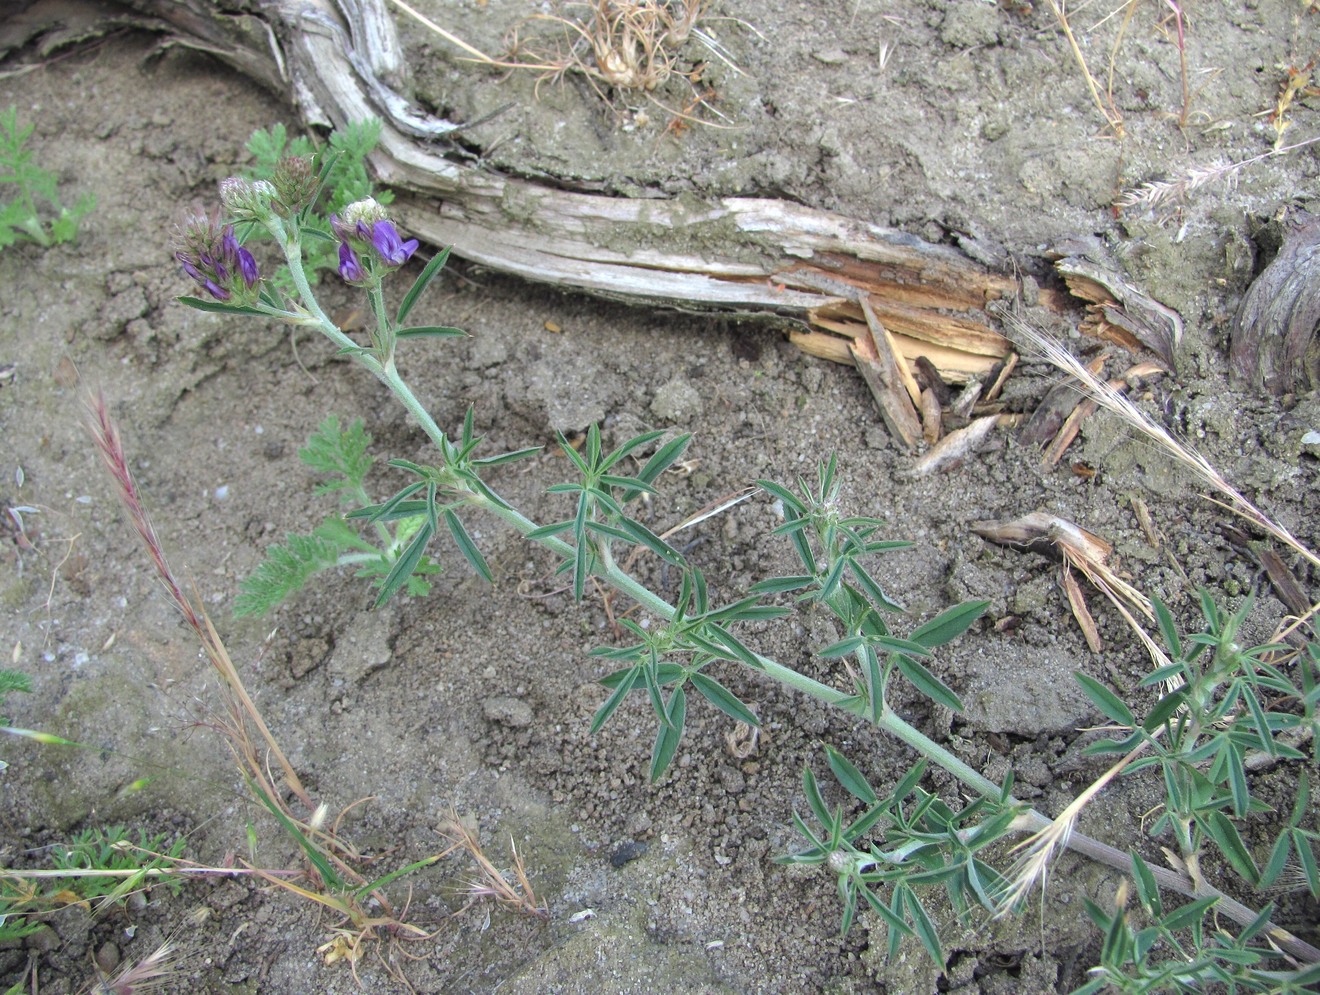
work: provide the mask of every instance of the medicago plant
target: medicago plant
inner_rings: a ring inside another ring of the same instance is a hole
[[[1271,923],[1272,906],[1251,910],[1209,883],[1197,860],[1211,846],[1251,885],[1276,881],[1293,855],[1309,890],[1320,893],[1313,852],[1313,816],[1302,803],[1262,868],[1240,837],[1234,820],[1260,806],[1243,784],[1252,756],[1316,762],[1284,737],[1316,732],[1320,653],[1237,645],[1235,621],[1207,605],[1208,632],[1184,638],[1165,624],[1171,666],[1150,680],[1171,688],[1141,719],[1109,689],[1088,680],[1084,689],[1119,732],[1112,748],[1163,770],[1171,794],[1157,828],[1174,834],[1183,867],[1172,871],[1070,830],[1075,811],[1055,822],[1013,797],[1011,781],[995,784],[903,719],[892,707],[889,689],[900,680],[947,708],[961,710],[959,698],[926,665],[936,649],[963,634],[984,612],[984,600],[957,605],[902,636],[890,628],[898,607],[875,578],[874,557],[907,544],[880,539],[880,521],[847,515],[840,507],[838,469],[833,458],[793,486],[761,480],[784,514],[777,533],[793,546],[801,572],[764,580],[730,603],[714,603],[704,574],[640,521],[636,509],[690,441],[648,431],[608,451],[594,426],[579,449],[559,439],[576,479],[549,488],[569,499],[572,514],[548,525],[531,521],[487,483],[488,469],[527,458],[537,449],[482,455],[471,411],[453,436],[438,425],[397,369],[397,352],[456,330],[408,323],[413,308],[446,259],[442,252],[423,268],[396,308],[387,307],[382,285],[410,260],[419,243],[403,239],[381,204],[368,198],[331,215],[340,277],[365,293],[372,317],[365,335],[355,339],[329,320],[309,284],[304,263],[305,225],[332,165],[286,157],[267,181],[227,180],[221,188],[224,216],[191,218],[177,236],[176,259],[206,295],[180,299],[202,310],[271,319],[317,330],[349,361],[377,378],[414,419],[432,446],[430,461],[390,460],[411,479],[387,500],[367,503],[362,437],[356,423],[323,422],[308,447],[354,458],[323,461],[339,493],[361,504],[332,526],[342,545],[304,558],[291,540],[245,588],[241,610],[269,608],[324,563],[356,550],[349,523],[377,530],[368,544],[378,585],[377,605],[413,584],[444,538],[487,580],[491,571],[464,520],[488,514],[553,554],[578,601],[597,583],[636,603],[642,620],[623,619],[632,641],[595,651],[618,665],[592,727],[602,726],[630,693],[646,697],[656,717],[650,776],[658,779],[676,755],[691,705],[711,707],[754,728],[758,717],[716,675],[730,665],[747,668],[885,730],[924,755],[921,764],[884,795],[841,751],[826,748],[830,773],[854,802],[831,807],[810,769],[802,780],[809,813],[794,818],[805,845],[784,861],[825,867],[837,878],[845,929],[866,909],[886,924],[891,951],[912,936],[942,966],[946,953],[929,906],[931,889],[943,889],[959,916],[978,906],[997,912],[1017,907],[1055,849],[1064,845],[1129,875],[1142,909],[1088,907],[1105,937],[1089,990],[1145,991],[1219,983],[1242,990],[1299,990],[1320,978],[1320,951]],[[749,647],[739,630],[746,623],[780,619],[794,610],[785,599],[831,613],[840,637],[819,654],[844,661],[850,680],[843,689],[824,684]],[[296,293],[287,296],[263,280],[256,260],[235,232],[265,230],[282,250]],[[646,548],[681,576],[679,595],[672,604],[627,573],[624,551]],[[956,808],[921,786],[925,766],[934,763],[957,777],[975,800]],[[1019,868],[1006,872],[993,866],[991,844],[1022,832],[1036,835]]]

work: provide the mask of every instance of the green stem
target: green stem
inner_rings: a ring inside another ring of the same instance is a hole
[[[1004,797],[1002,788],[905,721],[885,703],[875,724],[921,753],[980,794],[996,800]],[[416,420],[443,455],[450,449],[447,437],[395,369],[392,355],[383,362],[369,353],[354,351],[350,356],[383,382]],[[841,692],[760,654],[756,658],[762,672],[783,684],[864,719],[869,708],[860,696]],[[637,602],[642,608],[667,621],[675,618],[676,609],[612,562],[604,562],[602,576],[612,588]],[[1245,926],[1254,920],[1253,910],[1208,886],[1198,890],[1188,876],[1152,866],[1159,884],[1190,896],[1219,896],[1219,911]],[[290,269],[300,295],[328,338],[342,347],[356,348],[356,344],[327,318],[316,303],[299,261],[289,252]],[[1125,852],[1074,832],[1065,846],[1127,874],[1131,860]],[[491,512],[524,536],[538,527],[533,521],[501,501],[494,501],[466,487],[460,495],[471,505]],[[1271,929],[1272,938],[1305,962],[1320,962],[1320,951],[1276,927]],[[1052,820],[1008,796],[1004,803],[1021,805],[1032,829],[1044,829]],[[572,558],[575,549],[558,537],[542,537],[539,542],[558,555]]]

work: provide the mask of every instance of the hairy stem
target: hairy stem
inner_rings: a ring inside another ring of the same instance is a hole
[[[310,312],[315,315],[324,334],[342,348],[350,349],[349,356],[382,381],[416,420],[443,455],[451,448],[446,436],[395,368],[392,355],[382,359],[361,349],[323,314],[316,304],[300,265],[290,256],[291,272]],[[1003,789],[895,713],[886,702],[874,723],[940,766],[982,796],[997,800],[1004,798]],[[834,689],[772,659],[756,654],[759,670],[778,682],[868,721],[869,706],[861,697]],[[1254,921],[1256,912],[1209,885],[1198,886],[1188,875],[1153,865],[1150,869],[1160,885],[1190,897],[1218,897],[1218,911],[1244,926]],[[606,557],[600,557],[602,579],[618,592],[636,601],[643,609],[667,621],[675,619],[676,609]],[[505,503],[465,487],[455,489],[454,495],[474,507],[485,509],[526,537],[538,524]],[[1066,842],[1066,847],[1126,874],[1131,870],[1129,854],[1082,834],[1072,833]],[[1298,959],[1310,963],[1320,962],[1320,950],[1272,924],[1268,933],[1275,942]],[[1008,796],[1005,803],[1020,805],[1024,812],[1024,829],[1034,831],[1050,826],[1051,819]],[[571,545],[554,535],[536,540],[557,555],[570,558],[575,554]]]

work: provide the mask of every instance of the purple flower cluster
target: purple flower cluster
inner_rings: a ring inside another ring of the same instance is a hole
[[[339,240],[339,274],[349,284],[366,284],[372,281],[374,272],[395,270],[405,264],[419,246],[418,239],[403,241],[392,221],[384,217],[384,212],[374,200],[366,200],[347,206],[343,218],[332,214],[331,222],[334,233]]]
[[[214,218],[199,215],[191,218],[177,233],[175,257],[185,273],[217,300],[228,303],[235,294],[244,299],[252,299],[260,276],[257,264],[252,254],[237,241],[233,225],[220,226]]]

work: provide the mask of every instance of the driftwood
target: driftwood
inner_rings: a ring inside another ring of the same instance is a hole
[[[778,200],[754,198],[621,198],[571,190],[493,173],[452,155],[445,139],[461,125],[427,116],[409,103],[403,51],[386,0],[124,0],[39,0],[0,28],[0,58],[24,44],[42,51],[91,34],[93,24],[129,24],[163,33],[170,42],[209,52],[292,103],[305,124],[336,127],[374,115],[384,122],[381,145],[371,161],[380,182],[397,191],[396,214],[410,232],[435,245],[452,245],[456,255],[520,277],[628,301],[696,310],[721,310],[777,316],[796,328],[795,340],[806,350],[848,363],[858,351],[869,355],[876,324],[886,329],[886,348],[906,360],[900,378],[885,378],[879,389],[898,392],[913,359],[924,355],[951,383],[987,373],[1009,353],[1009,345],[984,310],[986,302],[1014,295],[1017,284],[948,246],[931,244],[912,235]],[[911,398],[878,396],[882,407],[912,407]]]
[[[1316,339],[1320,322],[1320,217],[1298,210],[1285,222],[1282,245],[1273,261],[1261,272],[1246,294],[1232,323],[1230,365],[1234,375],[1275,396],[1320,387],[1320,340]]]

